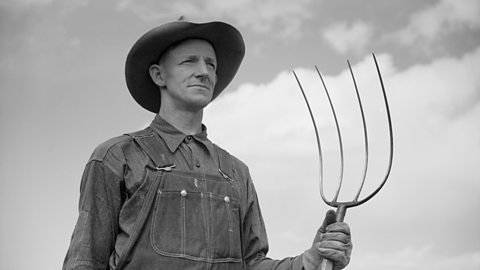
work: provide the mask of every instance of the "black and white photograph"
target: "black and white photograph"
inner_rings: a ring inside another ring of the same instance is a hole
[[[196,269],[415,270],[480,269],[480,14],[480,0],[366,0],[362,1],[290,0],[103,0],[0,0],[0,245],[0,269],[60,269],[67,270]]]

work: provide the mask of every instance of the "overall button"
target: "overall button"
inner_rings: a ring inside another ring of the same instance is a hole
[[[228,203],[230,202],[230,198],[227,196],[225,196],[224,199],[225,202]]]
[[[183,197],[187,196],[187,191],[185,190],[181,190],[180,195],[181,193],[182,198]]]

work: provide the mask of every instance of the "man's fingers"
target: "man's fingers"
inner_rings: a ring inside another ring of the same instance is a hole
[[[346,244],[350,242],[351,242],[351,237],[342,232],[338,233],[326,233],[322,235],[321,240],[322,241],[335,241]]]
[[[340,252],[345,252],[350,250],[352,246],[351,242],[347,242],[345,243],[340,241],[332,240],[330,241],[324,241],[317,243],[316,242],[315,248],[318,250],[325,249],[334,250]]]
[[[350,228],[347,223],[343,222],[337,222],[332,224],[331,224],[326,227],[326,233],[342,233],[346,235],[351,235]]]
[[[325,249],[321,248],[323,249],[318,249],[319,254],[323,257],[333,262],[335,269],[343,269],[349,263],[350,259],[349,254],[348,256],[346,252],[342,252],[337,250],[327,249]]]
[[[332,249],[326,248],[319,248],[317,249],[320,255],[325,258],[333,261],[337,261],[344,260],[347,258],[347,254],[345,251],[341,250]]]
[[[321,256],[334,262],[335,269],[341,269],[345,267],[349,262],[352,248],[352,244],[350,243],[345,244],[337,241],[325,241],[315,244],[315,248]]]

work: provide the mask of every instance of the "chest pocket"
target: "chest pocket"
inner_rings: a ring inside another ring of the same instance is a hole
[[[238,195],[231,182],[219,176],[205,176],[199,177],[192,174],[174,171],[164,175],[161,185],[157,191],[150,233],[150,239],[153,250],[161,255],[215,263],[216,262],[241,262],[240,217]]]

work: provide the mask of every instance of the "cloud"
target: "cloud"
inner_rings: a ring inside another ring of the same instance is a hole
[[[438,257],[432,252],[433,248],[430,246],[425,246],[421,247],[406,247],[398,251],[392,252],[386,252],[370,254],[362,254],[353,259],[349,267],[356,269],[369,269],[373,270],[378,269],[402,270],[417,269],[435,269],[437,270],[458,269],[472,270],[480,268],[480,251],[469,252],[457,255],[455,254]]]
[[[136,14],[141,18],[148,21],[158,20],[162,21],[175,19],[181,15],[184,15],[191,20],[195,21],[210,20],[213,18],[228,18],[233,20],[240,26],[247,27],[258,33],[273,33],[273,35],[281,37],[299,37],[304,20],[312,16],[309,6],[313,0],[301,0],[293,2],[288,0],[275,0],[255,1],[251,0],[229,1],[213,0],[172,2],[154,1],[144,1],[124,0],[118,3],[117,9],[126,10],[130,10]]]
[[[434,41],[451,33],[463,29],[476,29],[480,28],[480,2],[476,0],[464,0],[460,1],[452,0],[443,0],[428,8],[413,14],[410,18],[409,24],[404,28],[393,34],[394,38],[405,45],[418,44],[423,44],[427,47]]]
[[[0,7],[13,8],[13,9],[18,8],[22,9],[26,8],[46,6],[54,4],[58,4],[58,6],[63,6],[65,10],[71,10],[77,7],[84,6],[91,0],[64,0],[60,1],[56,0],[0,0]]]
[[[53,0],[9,0],[3,0],[1,1],[0,2],[0,6],[13,6],[26,7],[34,5],[45,5],[50,4],[56,0]]]
[[[356,247],[364,253],[355,256],[363,258],[369,251],[376,255],[370,260],[360,260],[358,269],[369,269],[367,261],[382,266],[408,260],[394,269],[416,269],[415,262],[423,269],[438,269],[442,261],[451,266],[458,262],[465,269],[478,269],[478,252],[468,253],[478,249],[478,245],[480,218],[472,214],[479,203],[478,192],[480,184],[477,180],[480,148],[480,79],[476,73],[480,60],[480,47],[458,58],[444,57],[427,64],[417,65],[401,70],[397,69],[392,56],[385,54],[378,56],[390,103],[394,124],[395,150],[393,171],[385,188],[365,206],[350,211],[347,218],[355,232]],[[236,91],[226,92],[206,110],[205,119],[211,139],[249,164],[258,191],[272,246],[272,256],[279,257],[295,254],[306,248],[319,221],[318,215],[312,215],[321,205],[317,192],[318,160],[313,129],[300,93],[292,73],[286,70],[266,84],[244,84]],[[367,58],[353,65],[366,111],[371,151],[371,166],[364,194],[368,194],[383,176],[386,159],[387,136],[384,111],[375,70],[371,59]],[[355,184],[358,168],[363,163],[360,119],[349,72],[344,70],[338,74],[324,77],[334,101],[345,141],[346,173],[346,189]],[[336,181],[337,144],[332,118],[317,75],[314,70],[297,68],[297,72],[312,103],[323,142],[327,182]],[[285,213],[295,213],[292,222],[285,220]],[[404,243],[409,243],[413,249],[405,249]],[[427,255],[410,257],[421,252]],[[374,260],[377,255],[385,259]],[[409,257],[413,258],[413,264],[408,262]],[[281,245],[288,240],[291,245]],[[342,199],[349,199],[347,192]],[[454,227],[456,233],[449,233]]]
[[[344,54],[350,51],[359,54],[364,52],[365,48],[369,43],[372,37],[373,33],[373,26],[365,22],[360,21],[353,23],[349,26],[346,22],[342,22],[336,23],[332,25],[325,30],[323,34],[323,38],[327,40],[338,53]]]
[[[416,89],[416,91],[410,91],[414,98],[412,105],[418,103],[418,113],[423,112],[428,113],[438,119],[443,119],[449,121],[460,117],[477,106],[480,98],[480,78],[475,74],[480,67],[480,49],[478,48],[472,52],[465,54],[460,60],[453,58],[442,58],[435,61],[429,65],[422,65],[414,66],[403,73],[403,79],[407,82],[413,83],[407,86],[411,89]]]
[[[311,144],[304,144],[305,140],[314,140],[312,125],[301,94],[297,84],[291,71],[283,71],[270,83],[260,85],[244,84],[237,91],[233,91],[221,97],[219,101],[215,101],[208,109],[212,111],[205,115],[214,115],[212,121],[220,121],[220,118],[226,116],[221,111],[228,111],[228,123],[223,123],[221,129],[234,130],[236,126],[247,126],[251,129],[259,132],[243,134],[235,140],[235,149],[243,152],[253,140],[257,141],[282,144],[282,148],[274,147],[272,151],[273,155],[302,153],[311,149]],[[361,125],[358,125],[359,115],[353,84],[350,73],[345,70],[336,76],[325,76],[325,82],[329,89],[343,128],[357,131],[361,129]],[[319,129],[325,131],[330,135],[333,122],[330,109],[324,93],[320,79],[314,70],[299,68],[296,71],[311,101]],[[353,67],[361,91],[366,96],[363,102],[375,104],[383,108],[379,83],[372,59],[368,58]],[[391,57],[384,54],[381,58],[385,65],[382,70],[388,73],[391,68]],[[333,131],[331,140],[335,141],[336,133]],[[248,103],[248,109],[244,107]],[[350,136],[346,135],[345,140]],[[232,137],[228,135],[228,140]]]

